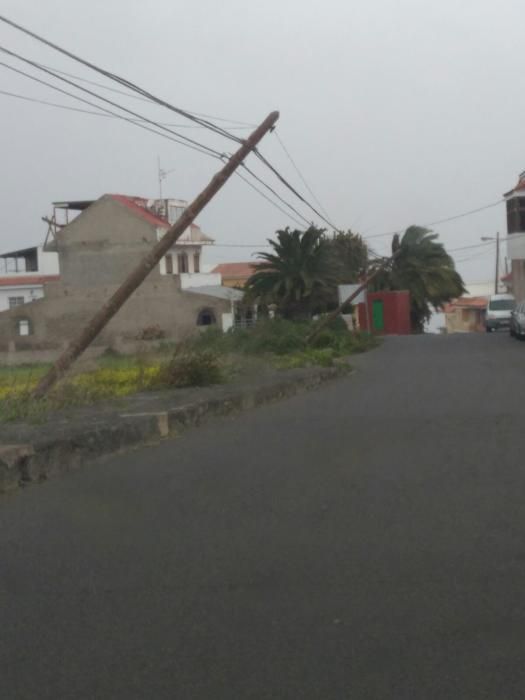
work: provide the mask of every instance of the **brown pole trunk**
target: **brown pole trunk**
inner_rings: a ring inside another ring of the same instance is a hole
[[[385,266],[391,262],[394,256],[391,258],[386,259],[384,263],[371,273],[359,287],[333,311],[329,313],[313,331],[307,336],[307,343],[309,343],[334,319],[340,314],[343,307],[357,297],[362,291],[366,289],[369,283],[383,270]],[[366,305],[368,306],[368,301],[366,301]]]
[[[86,326],[72,342],[38,384],[33,393],[33,398],[42,398],[92,342],[154,268],[166,253],[225,183],[242,162],[274,125],[280,116],[276,110],[266,118],[243,143],[236,153],[232,155],[221,170],[216,173],[205,189],[193,201],[178,220],[130,274],[118,289],[93,317]]]

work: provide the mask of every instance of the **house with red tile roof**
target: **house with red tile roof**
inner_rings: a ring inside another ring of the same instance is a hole
[[[222,263],[213,268],[212,272],[221,275],[223,285],[228,287],[239,288],[243,288],[248,280],[257,270],[257,263],[253,262],[235,262],[233,263]]]
[[[34,301],[44,296],[44,283],[58,281],[58,257],[56,253],[43,252],[43,246],[33,246],[31,247],[7,252],[0,254],[0,312],[14,307]]]
[[[0,353],[13,343],[28,349],[60,349],[74,336],[144,258],[185,210],[186,202],[175,199],[157,200],[119,194],[106,194],[96,200],[79,200],[54,203],[52,216],[46,219],[49,226],[43,251],[57,255],[60,274],[42,282],[43,297],[30,303],[20,303],[0,313]],[[96,342],[105,347],[151,336],[153,327],[158,338],[179,340],[199,331],[200,326],[214,324],[225,330],[233,324],[235,317],[235,306],[242,298],[242,292],[222,287],[220,273],[203,273],[201,258],[205,247],[213,244],[213,238],[205,234],[196,223],[190,225],[103,331]]]
[[[443,310],[445,315],[446,329],[447,333],[470,332],[485,332],[485,320],[488,297],[484,296],[476,296],[474,297],[462,297],[444,305]]]

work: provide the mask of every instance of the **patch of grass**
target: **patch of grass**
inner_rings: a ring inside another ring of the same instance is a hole
[[[114,351],[106,351],[98,360],[91,362],[77,373],[58,384],[45,400],[35,401],[30,394],[49,366],[43,364],[12,367],[0,367],[0,423],[15,420],[39,420],[50,411],[124,397],[139,392],[167,388],[211,385],[240,377],[257,375],[271,367],[290,369],[309,366],[331,367],[336,359],[360,352],[364,352],[378,345],[378,339],[365,333],[350,333],[341,319],[337,319],[322,330],[310,346],[306,340],[312,329],[312,324],[275,319],[262,321],[249,329],[236,329],[224,334],[218,328],[211,328],[179,344],[163,342],[155,353],[126,356]]]
[[[331,348],[311,348],[306,350],[289,354],[285,356],[277,356],[274,361],[274,366],[280,369],[293,369],[311,366],[332,367],[337,356],[336,352]]]

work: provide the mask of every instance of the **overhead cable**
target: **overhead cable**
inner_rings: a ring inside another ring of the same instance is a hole
[[[104,113],[99,111],[85,110],[80,108],[76,108],[69,105],[60,104],[28,96],[1,90],[0,91],[1,95],[7,96],[30,102],[67,110],[106,118],[111,117],[113,118],[120,117],[120,115],[112,115],[108,113]],[[203,129],[204,127],[197,125],[162,122],[158,122],[158,125],[189,129]],[[249,129],[252,127],[244,126],[230,126],[231,129],[242,130]],[[142,119],[130,119],[131,122],[140,122],[145,121]]]
[[[230,133],[226,130],[204,119],[197,117],[183,109],[177,107],[156,96],[124,78],[102,68],[88,61],[15,22],[0,14],[0,21],[5,23],[77,62],[86,66],[111,80],[115,81],[133,91],[138,93],[151,100],[191,120],[199,123],[211,130],[236,142],[241,143],[241,139]]]
[[[143,121],[159,128],[195,146],[208,151],[216,156],[222,155],[217,151],[207,146],[179,133],[148,118],[113,101],[98,94],[93,91],[78,84],[68,78],[61,76],[31,60],[20,55],[4,47],[0,46],[0,51],[40,70],[75,88],[92,96],[112,106]]]
[[[191,149],[199,152],[205,155],[212,156],[220,160],[223,154],[215,153],[211,153],[206,150],[191,145],[171,136],[166,133],[153,129],[145,124],[129,118],[123,115],[114,112],[81,97],[40,79],[34,76],[1,61],[0,65],[16,73],[24,76],[34,81],[39,83],[88,105],[96,108],[121,119],[150,132]]]

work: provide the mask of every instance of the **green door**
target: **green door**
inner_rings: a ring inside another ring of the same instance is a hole
[[[384,331],[384,317],[383,300],[372,300],[372,315],[373,329],[379,331]]]

